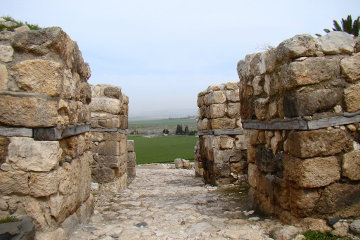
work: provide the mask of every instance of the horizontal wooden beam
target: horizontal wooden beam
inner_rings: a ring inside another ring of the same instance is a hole
[[[90,125],[88,124],[82,124],[78,125],[70,125],[66,126],[62,129],[59,129],[55,127],[45,128],[34,128],[33,131],[33,135],[35,140],[42,141],[54,141],[73,136],[81,134],[90,131]]]
[[[30,128],[12,127],[10,127],[0,126],[0,136],[13,137],[33,137],[33,130]]]
[[[90,131],[93,132],[116,132],[128,135],[128,129],[111,128],[110,128],[91,128]]]
[[[210,130],[198,131],[198,135],[200,136],[207,135],[213,135],[217,136],[224,135],[243,135],[244,133],[243,129],[218,129],[214,130]]]

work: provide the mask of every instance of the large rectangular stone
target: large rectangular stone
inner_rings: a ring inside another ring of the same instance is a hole
[[[288,152],[294,156],[301,158],[309,158],[317,156],[329,156],[337,154],[343,151],[347,151],[352,149],[352,141],[349,135],[345,130],[337,129],[326,130],[322,129],[323,130],[303,131],[294,131],[290,133],[287,139],[284,144],[284,150]]]
[[[21,171],[10,171],[6,172],[0,170],[0,192],[2,195],[17,194],[25,195],[29,194],[30,189],[29,188],[28,177],[29,179],[29,173],[28,173]]]
[[[120,146],[120,142],[116,141],[103,141],[105,142],[101,142],[98,144],[93,144],[93,146],[92,151],[99,154],[100,155],[114,156],[118,156],[121,155]]]
[[[15,65],[11,68],[11,74],[20,89],[29,92],[42,93],[40,94],[51,96],[59,96],[61,93],[63,77],[63,64],[54,61],[39,59],[33,59],[31,60],[25,60]]]
[[[354,84],[344,89],[344,99],[346,107],[346,111],[350,112],[354,112],[360,110],[360,84]]]
[[[8,86],[7,88],[8,80],[8,74],[6,66],[2,64],[0,64],[0,90],[7,90]]]
[[[340,74],[340,59],[337,57],[310,57],[301,62],[297,61],[289,64],[287,74],[288,78],[283,77],[284,85],[288,88],[290,88],[313,84],[337,78]]]
[[[57,125],[58,115],[58,106],[56,101],[42,98],[38,97],[22,95],[15,96],[0,94],[0,123],[11,126],[34,127],[49,127]]]
[[[136,153],[134,152],[128,152],[127,157],[127,166],[130,167],[136,167]]]
[[[30,173],[30,179],[29,183],[30,191],[30,195],[34,196],[35,197],[46,197],[58,192],[59,184],[58,171],[55,170],[50,172],[44,173]]]
[[[210,118],[221,118],[225,116],[226,105],[224,104],[211,104],[209,110],[209,114]]]
[[[216,119],[212,119],[210,120],[211,124],[211,128],[214,129],[232,129],[236,128],[236,119],[226,118],[218,118]]]
[[[351,180],[357,181],[360,180],[360,150],[357,150],[350,152],[343,155],[342,166],[342,175],[349,178]]]
[[[135,144],[134,140],[127,140],[127,151],[130,152],[134,152],[135,148]]]
[[[340,167],[339,160],[335,156],[327,157],[321,157],[305,159],[301,159],[293,157],[289,155],[284,155],[283,157],[284,175],[286,179],[296,182],[299,187],[306,188],[313,188],[326,186],[340,179],[340,173],[341,169]]]
[[[215,91],[210,93],[206,95],[205,94],[204,100],[206,105],[217,104],[221,104],[226,102],[226,96],[224,92],[222,91]]]
[[[310,216],[314,213],[314,209],[316,205],[319,200],[320,196],[318,189],[307,189],[290,187],[290,207],[292,215],[293,215],[297,217],[305,217]]]
[[[123,157],[121,156],[103,155],[99,155],[95,154],[93,156],[94,160],[98,165],[98,167],[118,168],[121,164]]]
[[[96,98],[92,98],[90,105],[90,108],[91,112],[105,112],[110,113],[116,115],[120,113],[121,109],[121,101],[118,99],[102,97],[98,97]]]

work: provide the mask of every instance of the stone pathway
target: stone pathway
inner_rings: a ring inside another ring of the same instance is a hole
[[[194,170],[176,169],[170,164],[152,164],[137,166],[137,177],[126,190],[116,193],[100,194],[96,196],[95,211],[88,224],[77,227],[70,238],[71,240],[100,239],[104,240],[121,239],[127,240],[136,239],[230,239],[269,240],[274,229],[284,229],[278,221],[270,219],[261,219],[253,214],[246,206],[246,194],[240,193],[247,190],[239,187],[230,187],[222,189],[206,185],[202,182],[202,178],[194,178]]]

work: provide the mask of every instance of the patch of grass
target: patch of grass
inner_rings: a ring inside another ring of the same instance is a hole
[[[149,138],[140,136],[129,136],[128,139],[130,140],[134,140],[135,144],[136,160],[137,164],[160,163],[168,163],[173,162],[175,158],[181,158],[190,160],[194,160],[194,150],[195,144],[198,138],[193,136],[163,136],[153,137]]]
[[[308,231],[302,234],[308,239],[306,240],[352,240],[349,238],[341,238],[334,236],[329,232],[323,233],[319,231]]]
[[[9,16],[8,16],[1,17],[7,21],[10,21],[15,23],[15,25],[11,26],[8,27],[3,24],[0,24],[0,32],[4,30],[11,31],[15,30],[14,29],[24,25],[26,25],[32,30],[37,30],[41,29],[38,25],[34,24],[30,24],[26,22],[24,23],[20,21],[18,21]]]
[[[12,222],[16,222],[20,220],[13,216],[7,216],[6,218],[0,219],[0,224]]]
[[[168,129],[170,132],[170,134],[175,134],[177,124],[178,124],[182,125],[184,130],[186,125],[188,126],[190,131],[195,130],[197,130],[197,120],[192,118],[176,118],[174,119],[168,119],[146,120],[130,120],[129,123],[129,128],[130,132],[134,132],[137,131],[139,135],[140,134],[150,134],[161,135],[164,129]]]

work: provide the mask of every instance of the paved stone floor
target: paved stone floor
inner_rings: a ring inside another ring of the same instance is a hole
[[[126,190],[116,193],[100,194],[96,195],[95,211],[88,224],[77,227],[71,236],[70,240],[93,239],[109,240],[114,239],[199,239],[234,239],[269,240],[272,232],[277,228],[284,228],[277,220],[258,218],[247,206],[246,190],[239,187],[229,187],[225,189],[221,189],[204,184],[201,178],[194,178],[194,170],[175,169],[169,164],[153,164],[137,166],[137,177]]]

